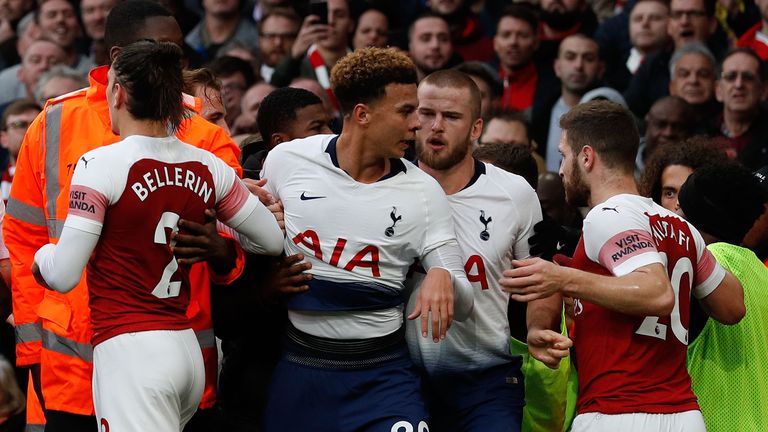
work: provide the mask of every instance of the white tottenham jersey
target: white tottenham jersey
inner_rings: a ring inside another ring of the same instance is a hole
[[[282,144],[270,152],[264,164],[262,178],[267,179],[266,189],[284,204],[285,212],[285,251],[288,256],[301,252],[312,265],[310,287],[307,292],[295,295],[288,301],[289,319],[298,329],[312,335],[340,339],[370,338],[389,334],[402,326],[405,296],[403,283],[411,263],[437,248],[456,241],[448,203],[442,190],[435,180],[404,159],[391,159],[391,173],[371,185],[357,182],[338,166],[336,158],[336,135],[319,135]]]
[[[448,197],[467,276],[472,284],[474,297],[474,309],[469,319],[463,322],[454,322],[445,340],[437,344],[430,339],[421,337],[419,320],[408,322],[406,334],[410,351],[415,363],[431,374],[436,374],[487,368],[510,361],[509,345],[510,331],[507,313],[509,294],[503,291],[498,282],[504,270],[511,268],[511,259],[524,259],[530,257],[528,239],[533,233],[533,226],[543,218],[536,193],[522,177],[509,173],[490,164],[475,162],[475,179],[468,187]],[[418,287],[424,277],[424,273],[414,272],[407,282],[409,289]],[[414,288],[411,295],[413,301],[417,292]],[[409,310],[413,308],[415,302],[409,301]]]

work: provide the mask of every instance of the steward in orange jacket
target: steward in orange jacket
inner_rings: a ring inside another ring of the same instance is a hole
[[[44,244],[57,241],[67,215],[69,200],[69,186],[73,168],[84,153],[95,148],[117,142],[120,138],[112,133],[106,98],[107,66],[91,70],[89,87],[49,101],[42,112],[29,127],[20,151],[3,230],[6,243],[11,254],[13,309],[16,324],[17,362],[19,366],[40,365],[40,379],[45,409],[83,415],[94,415],[91,389],[92,357],[90,313],[86,277],[68,294],[47,290],[36,284],[30,270],[34,254]],[[210,312],[209,274],[206,264],[196,264],[190,271],[192,295],[188,313],[201,345],[206,363],[206,389],[199,407],[208,408],[214,405],[217,357]],[[184,121],[177,136],[183,141],[214,153],[241,174],[238,162],[239,148],[224,131],[196,114]],[[238,259],[238,266],[218,281],[225,283],[237,277],[242,270],[242,259]],[[188,108],[200,107],[198,101],[189,97],[184,100]]]

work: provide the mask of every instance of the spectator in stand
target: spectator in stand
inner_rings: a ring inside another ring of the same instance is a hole
[[[611,55],[601,50],[601,53],[606,60],[606,83],[617,90],[622,91],[626,89],[632,77],[637,71],[647,55],[664,48],[669,44],[670,40],[667,30],[667,26],[669,18],[669,2],[662,0],[638,0],[629,14],[628,25],[631,44],[628,50]]]
[[[273,11],[273,10],[283,8],[290,8],[294,2],[292,2],[289,0],[256,0],[248,4],[255,4],[253,7],[252,17],[255,22],[260,22],[263,18],[265,16]]]
[[[624,94],[625,99],[631,109],[638,118],[642,118],[654,102],[669,93],[670,70],[669,66],[672,56],[675,51],[692,42],[698,42],[707,45],[711,52],[715,53],[716,58],[724,54],[727,47],[722,45],[724,36],[722,32],[718,32],[717,21],[714,15],[716,0],[670,0],[670,18],[667,25],[667,32],[674,44],[653,54],[646,56],[641,66],[637,70]]]
[[[0,3],[0,69],[20,62],[20,58],[16,50],[16,44],[19,35],[23,31],[19,28],[19,24],[25,15],[33,10],[34,1],[30,0],[7,0]]]
[[[76,70],[64,65],[56,65],[49,70],[43,73],[38,79],[35,88],[35,101],[44,107],[46,101],[83,88],[88,87],[88,80]]]
[[[221,92],[226,112],[226,122],[231,128],[241,111],[241,101],[246,90],[250,88],[255,82],[255,76],[254,71],[249,62],[236,57],[224,56],[215,59],[206,66],[208,67],[221,82]]]
[[[257,83],[248,89],[241,99],[240,112],[231,129],[232,136],[244,134],[253,134],[258,132],[256,121],[257,115],[263,99],[269,94],[277,88],[267,83]]]
[[[722,62],[721,73],[717,82],[716,91],[717,100],[723,104],[720,127],[720,139],[726,146],[730,156],[736,158],[747,167],[754,170],[768,164],[768,113],[762,105],[766,98],[766,67],[754,51],[748,48],[737,48],[729,53]]]
[[[42,0],[38,5],[36,12],[36,21],[43,35],[59,45],[65,52],[64,63],[86,75],[95,64],[88,56],[82,54],[77,51],[77,38],[81,36],[82,32],[73,4],[66,0]]]
[[[470,7],[476,2],[469,0],[428,0],[427,5],[432,12],[442,17],[449,25],[452,44],[454,51],[467,61],[491,61],[494,57],[493,42],[491,37],[485,31],[479,16]]]
[[[335,110],[331,102],[330,96],[328,92],[320,86],[319,82],[305,78],[297,78],[291,82],[289,87],[307,90],[314,94],[321,99],[324,108],[328,116],[332,119],[330,127],[333,133],[338,133],[341,131],[342,123],[341,112]]]
[[[763,61],[768,60],[768,0],[755,0],[755,4],[758,8],[760,12],[761,20],[741,36],[737,42],[737,46],[751,48]]]
[[[109,63],[109,54],[104,43],[104,38],[106,19],[109,12],[116,4],[117,0],[82,0],[80,6],[81,17],[86,36],[91,39],[90,50],[89,54],[92,61],[97,65],[104,65]]]
[[[226,56],[239,58],[247,62],[251,65],[251,69],[255,72],[261,70],[260,55],[258,51],[254,50],[248,45],[236,40],[233,40],[220,48],[217,52],[217,57],[222,57]]]
[[[55,65],[65,63],[66,53],[59,45],[48,39],[39,39],[31,44],[24,54],[21,64],[6,69],[0,72],[0,105],[18,99],[33,98],[35,86],[38,78],[41,74]]]
[[[221,46],[233,40],[238,40],[248,45],[253,49],[257,49],[258,33],[255,26],[243,12],[243,0],[203,0],[202,3],[205,13],[199,24],[186,35],[185,42],[189,45],[206,60],[214,59],[218,50]]]
[[[534,57],[539,47],[539,39],[538,34],[539,22],[534,11],[526,5],[512,5],[504,10],[498,23],[494,40],[494,49],[499,60],[498,71],[503,83],[503,92],[500,103],[500,108],[521,111],[531,108],[535,99],[546,100],[556,98],[556,83],[551,66],[535,61]]]
[[[448,68],[460,62],[460,58],[453,50],[448,22],[443,18],[435,14],[427,13],[417,18],[411,25],[409,31],[409,54],[416,66],[419,80],[435,71]]]
[[[586,93],[596,87],[602,78],[604,71],[604,65],[599,56],[599,49],[597,44],[593,39],[578,33],[565,38],[561,43],[558,56],[554,64],[555,74],[561,81],[559,98],[555,100],[543,101],[537,100],[532,112],[532,137],[539,144],[538,151],[545,159],[547,171],[559,171],[561,156],[558,151],[558,145],[560,141],[560,133],[559,120],[561,116],[577,105]]]
[[[2,117],[0,135],[0,145],[8,151],[9,158],[7,167],[3,173],[0,182],[0,194],[4,202],[7,202],[13,177],[16,167],[16,161],[24,135],[29,125],[40,112],[41,108],[38,104],[33,101],[26,99],[21,99],[10,104],[3,112]]]
[[[260,74],[264,81],[270,82],[275,67],[289,56],[293,45],[297,37],[301,24],[301,20],[297,14],[291,9],[276,9],[271,12],[263,16],[259,24],[259,42],[258,46],[259,57],[261,61]]]
[[[310,78],[319,82],[329,95],[335,110],[339,109],[330,89],[330,71],[337,62],[349,52],[349,39],[354,26],[354,21],[351,16],[349,0],[329,0],[327,4],[328,11],[327,24],[321,24],[319,17],[312,15],[307,16],[291,49],[291,55],[277,65],[270,83],[276,87],[284,87],[289,85],[292,80],[298,77]]]
[[[480,90],[481,96],[481,118],[486,118],[498,105],[499,99],[503,90],[502,84],[499,78],[491,67],[486,63],[474,61],[464,62],[454,68],[470,76]]]
[[[35,23],[35,12],[33,11],[23,17],[19,23],[17,29],[17,37],[14,45],[15,51],[12,53],[4,53],[3,55],[6,60],[6,67],[19,64],[21,61],[25,52],[32,43],[41,37],[40,27]]]
[[[529,131],[529,125],[524,116],[519,112],[504,110],[494,112],[488,116],[484,117],[485,121],[483,131],[479,143],[481,147],[487,144],[502,144],[522,147],[531,152],[537,168],[537,172],[541,173],[545,172],[545,164],[543,159],[536,151],[536,143],[532,141]]]
[[[670,61],[670,73],[669,94],[683,99],[693,107],[696,114],[697,130],[702,133],[709,135],[715,135],[714,126],[720,113],[720,107],[715,98],[716,61],[710,51],[702,43],[690,43],[675,51]]]
[[[696,113],[692,106],[683,99],[676,96],[667,96],[655,102],[645,117],[646,128],[645,133],[641,138],[636,161],[636,178],[640,178],[648,160],[657,148],[670,145],[675,145],[693,135],[696,125]]]
[[[354,49],[369,47],[375,47],[384,48],[388,46],[389,21],[387,17],[381,10],[374,8],[370,8],[363,12],[358,19],[352,40],[352,44]]]
[[[590,36],[594,33],[597,27],[597,18],[586,0],[540,0],[540,16],[539,39],[541,43],[539,56],[546,63],[555,59],[559,52],[559,45],[567,36],[579,33]]]

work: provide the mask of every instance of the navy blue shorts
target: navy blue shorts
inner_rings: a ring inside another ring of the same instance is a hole
[[[525,402],[523,378],[519,361],[482,370],[443,375],[424,379],[424,392],[430,414],[430,423],[434,431],[493,432],[520,432]]]
[[[376,432],[426,432],[428,418],[426,408],[421,393],[420,377],[416,371],[403,341],[363,357],[352,355],[325,355],[287,341],[285,352],[274,372],[264,419],[264,432],[304,431],[323,432],[365,431]]]

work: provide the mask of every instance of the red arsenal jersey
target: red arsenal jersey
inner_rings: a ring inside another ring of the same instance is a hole
[[[187,267],[179,266],[172,252],[172,233],[178,231],[177,224],[180,218],[203,224],[205,208],[216,208],[220,220],[229,220],[242,211],[249,194],[237,179],[234,171],[212,154],[178,141],[175,137],[161,138],[131,136],[118,143],[86,153],[77,164],[70,193],[68,225],[101,235],[87,269],[94,345],[115,335],[130,332],[153,330],[178,330],[190,327],[186,314],[190,294]]]
[[[583,234],[574,255],[573,266],[582,270],[605,275],[623,276],[645,265],[660,263],[666,267],[675,295],[675,304],[671,315],[659,317],[630,316],[575,298],[575,314],[574,349],[579,378],[578,413],[597,412],[608,414],[631,413],[672,413],[699,409],[686,367],[686,357],[691,293],[700,299],[709,295],[723,279],[725,271],[716,263],[697,230],[675,214],[659,206],[649,199],[634,195],[618,195],[593,208],[585,219]]]

